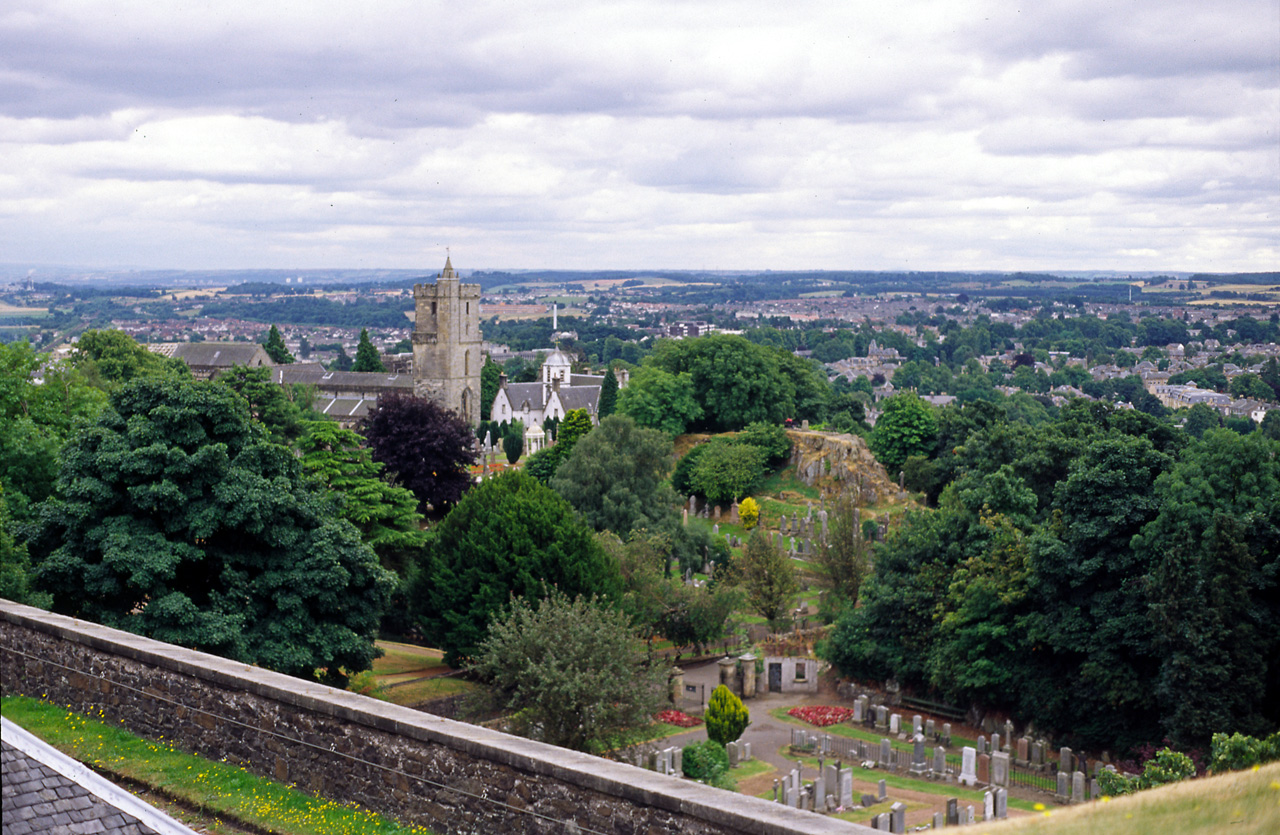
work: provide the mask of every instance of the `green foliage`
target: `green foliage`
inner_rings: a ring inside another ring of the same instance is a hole
[[[599,594],[609,599],[617,595],[618,573],[572,507],[564,499],[523,472],[512,471],[487,480],[469,492],[435,529],[436,537],[427,547],[425,563],[410,589],[411,604],[428,642],[446,651],[445,662],[458,667],[464,659],[475,657],[491,618],[514,596],[531,600],[541,598],[553,587],[570,596]]]
[[[687,745],[682,750],[682,768],[684,776],[714,786],[723,788],[730,768],[728,755],[724,745],[709,739]]]
[[[703,495],[711,502],[731,502],[752,492],[764,476],[767,453],[759,447],[717,439],[713,439],[702,447],[689,478],[693,491]]]
[[[266,342],[262,346],[270,358],[277,364],[290,364],[294,362],[294,357],[290,354],[276,325],[272,323]]]
[[[625,614],[582,596],[572,599],[557,591],[538,601],[512,597],[508,608],[491,623],[471,669],[489,682],[501,707],[516,714],[521,732],[549,743],[578,750],[593,750],[605,747],[609,739],[621,731],[649,724],[665,692],[665,670],[646,661],[640,642],[632,636]]]
[[[1237,732],[1229,736],[1224,733],[1212,734],[1210,759],[1207,767],[1217,774],[1251,768],[1280,759],[1280,732],[1272,733],[1268,738],[1260,739]]]
[[[26,545],[15,541],[11,528],[12,522],[4,489],[0,485],[0,598],[48,609],[51,601],[47,595],[33,592],[31,588],[31,565]]]
[[[661,368],[648,366],[635,370],[627,387],[618,392],[617,412],[630,416],[638,425],[661,430],[673,436],[683,434],[690,425],[702,417],[703,411],[697,400],[692,378],[688,373],[673,374]]]
[[[708,740],[720,746],[738,740],[750,723],[748,710],[738,696],[723,684],[717,686],[709,698],[704,717]]]
[[[282,386],[271,381],[271,371],[268,367],[250,368],[243,366],[234,366],[216,377],[216,382],[233,390],[248,402],[251,416],[263,424],[276,441],[283,443],[294,441],[303,431],[302,422],[313,416],[310,406],[312,399],[306,386]]]
[[[695,446],[680,458],[671,477],[671,483],[674,490],[680,495],[685,496],[694,494],[696,490],[693,484],[693,473],[701,456],[707,451],[708,443],[703,443]]]
[[[596,530],[610,530],[624,537],[635,528],[645,527],[655,530],[669,530],[678,525],[675,507],[678,500],[666,480],[672,449],[672,441],[661,431],[640,427],[626,414],[616,414],[607,418],[574,445],[572,453],[561,464],[550,483]],[[561,438],[567,436],[569,421],[561,425]]]
[[[391,485],[382,478],[383,465],[374,461],[370,451],[362,445],[363,437],[330,421],[305,421],[303,425],[304,433],[297,443],[303,471],[315,477],[336,494],[340,516],[353,523],[360,531],[362,539],[376,550],[385,567],[400,569],[399,552],[423,545],[427,536],[420,528],[422,517],[417,511],[418,499],[407,489]]]
[[[544,447],[526,459],[522,470],[545,485],[549,485],[551,479],[555,474],[563,458],[562,451],[558,444]]]
[[[578,441],[592,431],[594,427],[589,414],[586,409],[578,409],[567,412],[563,420],[557,425],[556,436],[556,446],[560,448],[562,459],[568,459]]]
[[[1104,768],[1097,773],[1098,788],[1102,795],[1109,797],[1116,797],[1130,794],[1136,790],[1137,779],[1119,773],[1111,769]]]
[[[772,542],[767,531],[757,528],[748,541],[741,556],[736,559],[733,572],[738,575],[748,603],[757,614],[766,619],[776,628],[783,624],[794,596],[799,592],[799,584],[792,563]]]
[[[1205,431],[1212,428],[1217,428],[1221,426],[1221,418],[1218,412],[1207,404],[1199,403],[1192,406],[1186,413],[1186,420],[1184,428],[1188,435],[1197,438],[1202,437]]]
[[[856,606],[860,588],[871,567],[872,543],[864,538],[857,522],[856,506],[847,495],[841,495],[830,512],[827,541],[818,544],[812,561],[836,609]]]
[[[759,506],[753,498],[749,497],[743,499],[739,505],[739,518],[743,526],[746,530],[750,530],[755,527],[759,519]]]
[[[611,415],[616,411],[618,398],[619,384],[611,366],[607,370],[602,383],[597,409],[598,418],[602,419]]]
[[[382,362],[380,354],[370,341],[367,329],[362,328],[354,362],[351,370],[358,372],[385,372],[385,367]]]
[[[1239,398],[1250,398],[1264,401],[1274,399],[1276,395],[1272,388],[1256,374],[1247,373],[1237,375],[1231,378],[1229,386],[1229,392],[1231,396]]]
[[[293,452],[270,442],[250,419],[246,403],[226,386],[171,377],[135,379],[111,396],[111,408],[66,446],[58,482],[59,498],[44,504],[30,550],[37,563],[36,586],[52,594],[54,610],[300,676],[341,683],[346,673],[367,669],[377,652],[373,644],[380,616],[395,582],[349,522],[334,518],[328,497],[307,487]]]
[[[136,378],[169,376],[190,377],[190,371],[182,360],[163,357],[146,349],[121,330],[86,330],[79,338],[72,359],[73,365],[83,371],[90,383],[105,390],[111,391]]]
[[[481,393],[480,414],[482,422],[487,421],[491,415],[493,403],[500,386],[501,367],[486,354],[484,363],[481,369]],[[477,437],[483,438],[483,433]]]
[[[502,440],[502,447],[509,464],[514,465],[521,457],[524,447],[524,434],[525,428],[522,421],[515,420],[506,428]]]
[[[870,441],[870,446],[877,458],[894,477],[902,468],[908,457],[915,455],[930,456],[936,446],[938,427],[933,408],[914,394],[909,392],[895,395],[883,401],[883,414],[877,419]]]
[[[757,447],[765,453],[768,463],[775,466],[786,461],[790,455],[792,444],[783,426],[761,422],[754,422],[746,426],[735,438],[738,443]]]

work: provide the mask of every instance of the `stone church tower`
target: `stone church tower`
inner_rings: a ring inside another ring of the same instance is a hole
[[[415,395],[428,397],[456,412],[474,427],[480,420],[480,373],[483,362],[479,317],[480,284],[461,284],[458,275],[448,259],[435,284],[419,284],[414,286],[415,322],[412,338]]]

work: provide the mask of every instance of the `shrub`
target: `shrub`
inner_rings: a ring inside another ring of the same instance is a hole
[[[712,785],[716,784],[729,770],[729,759],[724,746],[709,739],[685,746],[682,753],[682,765],[684,776]]]
[[[755,527],[759,519],[759,504],[753,499],[747,496],[739,505],[739,517],[741,522],[745,529],[749,530]]]
[[[1229,736],[1223,733],[1215,733],[1212,737],[1209,767],[1216,773],[1245,769],[1268,762],[1280,759],[1280,731],[1264,739],[1260,739],[1238,733]]]
[[[1117,796],[1147,789],[1187,779],[1196,773],[1195,764],[1189,756],[1166,747],[1157,752],[1154,758],[1146,762],[1143,773],[1135,778],[1107,770],[1098,773],[1099,790],[1105,795]]]
[[[704,715],[708,737],[722,746],[738,739],[749,724],[749,713],[739,697],[734,694],[724,685],[719,685],[713,692]]]

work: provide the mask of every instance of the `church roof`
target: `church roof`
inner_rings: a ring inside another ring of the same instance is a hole
[[[556,349],[549,354],[544,361],[544,365],[567,366],[571,366],[573,361],[571,357],[558,349]]]
[[[558,393],[562,404],[566,411],[585,409],[592,413],[596,411],[601,389],[597,386],[561,386]]]
[[[545,405],[543,397],[544,393],[544,384],[539,382],[531,383],[509,383],[506,388],[508,398],[514,412],[519,410],[523,403],[527,401],[532,410],[539,411],[543,409]]]

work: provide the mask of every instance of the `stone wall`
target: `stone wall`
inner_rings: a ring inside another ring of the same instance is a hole
[[[3,693],[42,697],[80,712],[102,709],[107,720],[148,738],[162,737],[215,760],[224,758],[269,777],[445,833],[459,832],[548,833],[754,833],[758,834],[868,832],[860,826],[466,724],[5,601],[0,601],[0,658]]]

